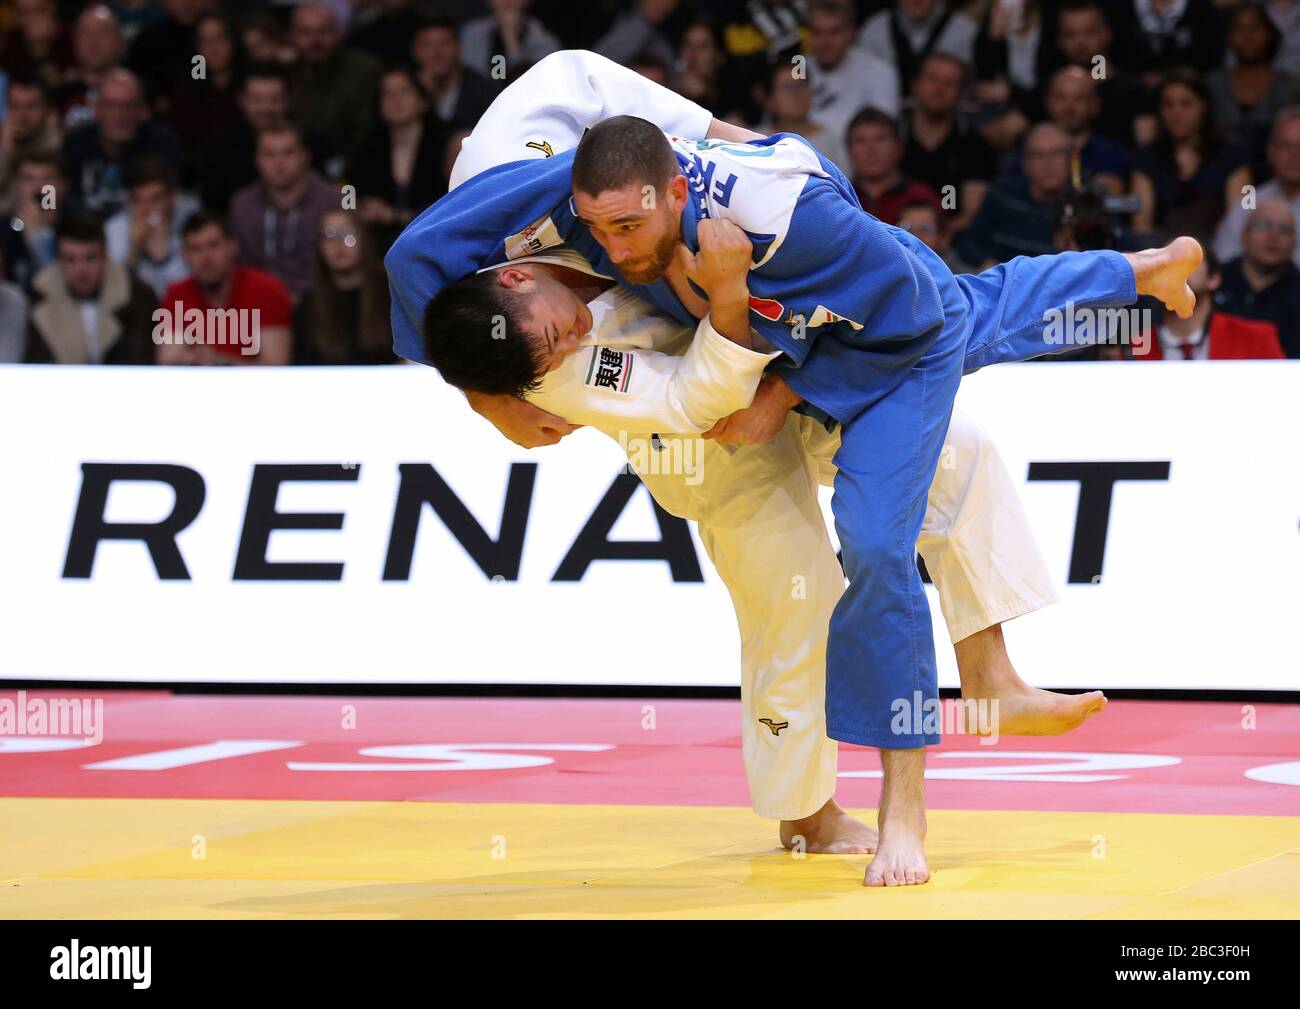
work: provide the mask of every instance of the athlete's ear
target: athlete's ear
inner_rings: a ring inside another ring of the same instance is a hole
[[[676,174],[668,183],[666,191],[670,209],[679,213],[687,204],[688,182],[684,175]]]
[[[535,275],[533,269],[529,266],[512,266],[503,268],[497,271],[498,282],[504,287],[514,289],[521,287],[527,282],[533,280]]]

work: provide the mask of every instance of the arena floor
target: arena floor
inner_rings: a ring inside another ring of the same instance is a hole
[[[1054,739],[1005,738],[990,747],[971,737],[948,737],[929,759],[930,885],[885,891],[860,886],[868,856],[793,856],[776,846],[775,827],[749,811],[739,749],[737,701],[425,699],[193,695],[136,690],[106,694],[104,741],[0,736],[0,918],[532,917],[954,918],[1288,918],[1300,915],[1300,705],[1120,701],[1072,735]],[[874,751],[844,746],[840,760],[840,804],[873,818],[880,770]]]

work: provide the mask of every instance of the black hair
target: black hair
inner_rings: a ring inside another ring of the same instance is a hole
[[[595,196],[613,189],[621,189],[629,185],[649,183],[658,188],[666,183],[680,171],[671,146],[661,130],[650,122],[634,116],[616,116],[599,123],[588,130],[578,145],[572,171],[572,189]]]
[[[153,183],[162,183],[168,190],[175,190],[178,184],[177,173],[173,165],[161,157],[150,155],[143,155],[127,162],[123,170],[123,184],[128,191]]]
[[[181,230],[182,238],[187,238],[201,230],[210,226],[217,226],[227,238],[232,237],[231,229],[225,217],[213,211],[206,209],[201,209],[191,214],[183,223]]]
[[[524,296],[501,286],[496,271],[486,271],[445,286],[429,303],[424,313],[423,330],[425,356],[447,382],[465,391],[523,396],[535,389],[539,382],[540,363],[522,327],[525,320]]]
[[[105,239],[103,222],[97,217],[87,214],[62,216],[56,223],[54,229],[57,245],[66,240],[82,242],[94,242],[104,246]]]

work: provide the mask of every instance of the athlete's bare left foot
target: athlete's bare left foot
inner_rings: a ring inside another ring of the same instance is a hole
[[[789,850],[796,849],[811,854],[868,854],[877,850],[878,835],[875,829],[848,814],[831,799],[820,810],[806,818],[781,821],[779,833],[782,846]]]
[[[1154,296],[1184,320],[1190,318],[1195,307],[1195,296],[1186,280],[1203,260],[1203,250],[1196,240],[1187,236],[1180,236],[1162,248],[1124,254],[1135,272],[1137,294]]]

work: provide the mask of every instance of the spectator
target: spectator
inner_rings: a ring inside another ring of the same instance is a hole
[[[628,68],[659,85],[666,88],[670,86],[670,75],[669,64],[664,61],[656,54],[648,51],[634,56],[628,64]]]
[[[898,226],[920,238],[930,249],[940,256],[953,273],[971,273],[971,268],[952,249],[950,224],[948,216],[940,211],[927,199],[906,204],[899,215]]]
[[[494,81],[512,80],[547,55],[562,48],[559,40],[547,30],[538,19],[527,14],[528,0],[488,0],[490,15],[467,22],[461,31],[462,59],[466,66]],[[504,58],[504,63],[496,62],[499,56]]]
[[[411,0],[378,0],[378,14],[369,20],[352,28],[347,37],[348,48],[367,54],[381,65],[390,66],[404,62],[408,57],[412,40],[422,23],[422,19],[413,7]]]
[[[27,362],[65,364],[147,364],[153,362],[153,313],[157,303],[152,292],[125,269],[107,256],[102,224],[91,216],[72,216],[60,221],[56,228],[57,254],[55,262],[42,269],[34,279],[27,348]]]
[[[181,251],[181,225],[200,207],[194,197],[179,193],[175,169],[163,159],[144,157],[127,164],[124,175],[127,192],[127,206],[108,220],[105,226],[106,243],[109,256],[123,265],[152,288],[160,298],[169,285],[183,278],[188,272]]]
[[[1227,206],[1237,201],[1252,180],[1246,151],[1239,145],[1225,140],[1215,120],[1213,105],[1205,83],[1191,71],[1172,71],[1157,91],[1159,114],[1157,140],[1137,153],[1132,186],[1142,205],[1135,217],[1135,228],[1148,232],[1158,227],[1171,234],[1199,234],[1212,232]]]
[[[754,120],[748,110],[753,101],[747,96],[734,67],[729,67],[725,40],[721,28],[714,21],[696,21],[686,29],[681,42],[677,89],[682,95],[713,111],[718,118],[731,122],[748,122]]]
[[[101,83],[95,102],[95,120],[70,131],[65,138],[63,148],[65,173],[70,189],[69,207],[75,212],[88,212],[104,218],[117,212],[124,205],[126,196],[122,178],[122,167],[126,161],[146,155],[159,157],[174,165],[179,165],[179,145],[173,132],[165,125],[150,121],[139,81],[127,70],[117,69],[110,72]]]
[[[1233,56],[1233,67],[1216,70],[1207,77],[1206,83],[1214,103],[1216,118],[1225,130],[1236,135],[1254,154],[1261,149],[1271,123],[1281,108],[1300,99],[1300,81],[1285,71],[1272,66],[1280,47],[1280,35],[1262,6],[1249,1],[1227,13],[1227,42]]]
[[[592,50],[618,63],[629,65],[636,57],[653,56],[666,67],[672,67],[678,55],[669,39],[677,36],[684,25],[680,24],[682,12],[679,0],[632,0],[625,10],[615,18],[607,31],[591,46]]]
[[[850,168],[843,134],[833,134],[821,124],[811,120],[812,92],[808,78],[794,74],[794,69],[789,63],[779,62],[770,71],[766,104],[766,118],[757,125],[756,130],[763,133],[790,132],[804,137],[819,151],[846,172]]]
[[[809,22],[807,74],[812,90],[812,119],[834,137],[845,137],[850,121],[863,105],[870,105],[894,117],[899,112],[899,87],[896,69],[881,58],[853,46],[857,23],[853,0],[812,0],[808,9]]]
[[[208,8],[210,0],[161,0],[164,17],[141,29],[130,46],[125,66],[135,73],[147,92],[150,101],[167,98],[180,79],[190,74],[192,57],[196,53],[195,28],[200,15]]]
[[[22,362],[26,357],[27,333],[27,300],[21,288],[12,282],[0,279],[0,364],[10,364]],[[3,264],[0,262],[0,276],[3,276]]]
[[[385,250],[409,221],[447,191],[448,178],[440,173],[449,132],[447,127],[430,115],[428,97],[411,69],[391,69],[380,78],[379,125],[353,165],[349,178],[356,187],[358,216],[375,230],[380,247]]]
[[[115,16],[109,7],[103,4],[90,4],[82,10],[74,25],[73,40],[75,63],[65,75],[60,92],[60,100],[65,128],[69,129],[92,121],[94,104],[99,88],[108,73],[120,65],[126,44]]]
[[[39,152],[58,152],[62,137],[57,111],[51,93],[43,83],[34,78],[11,78],[8,83],[5,117],[0,130],[0,192],[6,192],[9,187],[11,169],[23,155]]]
[[[1265,6],[1270,18],[1280,34],[1282,39],[1280,49],[1275,61],[1277,68],[1300,79],[1300,0],[1268,0]]]
[[[239,43],[233,26],[222,14],[205,14],[195,22],[195,42],[198,55],[203,57],[203,75],[196,78],[192,72],[177,81],[169,97],[168,112],[170,123],[180,139],[186,153],[192,157],[211,138],[233,127],[239,121],[238,88],[238,71],[241,60]]]
[[[980,108],[980,133],[994,146],[1006,150],[1016,145],[1030,123],[1042,119],[1041,86],[1051,70],[1052,51],[1039,0],[1020,0],[1010,3],[1000,1],[990,4],[975,45],[974,63],[977,82],[975,92]]]
[[[57,195],[61,190],[63,179],[58,154],[46,152],[33,152],[22,156],[16,161],[7,197],[9,216],[0,232],[0,251],[6,271],[5,277],[29,293],[37,273],[55,259],[54,225],[57,218]]]
[[[1052,77],[1044,101],[1048,119],[1069,135],[1082,174],[1096,186],[1113,195],[1120,195],[1128,190],[1132,164],[1131,156],[1124,147],[1096,133],[1093,128],[1100,107],[1095,80],[1076,65],[1060,68]]]
[[[250,62],[271,64],[292,62],[297,55],[286,40],[284,31],[279,21],[268,11],[255,12],[241,18],[239,24],[239,36],[240,48]]]
[[[64,74],[74,61],[71,39],[65,27],[60,23],[54,0],[14,0],[13,11],[15,24],[4,33],[0,51],[3,55],[3,68],[11,75],[37,79],[53,91],[61,85]]]
[[[340,190],[311,167],[310,156],[300,129],[289,124],[263,130],[258,137],[256,156],[259,180],[243,188],[232,198],[230,212],[232,231],[239,244],[241,260],[276,276],[297,299],[310,283],[311,259],[320,218],[326,211],[340,207]]]
[[[1288,107],[1280,111],[1274,122],[1267,149],[1267,157],[1273,177],[1253,194],[1252,207],[1266,200],[1281,200],[1290,204],[1294,215],[1300,220],[1300,105]],[[1213,248],[1222,262],[1242,256],[1243,251],[1242,240],[1243,230],[1251,212],[1244,197],[1231,201],[1215,236]],[[1300,267],[1300,248],[1292,260]]]
[[[1188,284],[1196,296],[1196,305],[1191,318],[1185,320],[1161,307],[1154,333],[1134,341],[1133,356],[1134,360],[1278,359],[1284,356],[1275,327],[1270,323],[1244,319],[1217,308],[1214,295],[1221,283],[1221,272],[1212,251],[1207,250],[1205,259],[1188,278]]]
[[[938,216],[944,214],[940,198],[929,185],[907,178],[900,170],[903,148],[895,119],[882,110],[867,106],[854,116],[848,127],[847,137],[853,184],[863,208],[886,224],[898,225],[904,207],[916,203],[927,203]]]
[[[1000,176],[995,180],[970,227],[956,238],[955,247],[961,258],[981,269],[1021,255],[1043,255],[1054,251],[1054,227],[1057,207],[1070,190],[1070,139],[1056,124],[1044,123],[1031,128],[1027,135],[1023,152],[1023,176]]]
[[[964,65],[951,56],[936,52],[922,61],[913,89],[912,111],[904,121],[906,140],[902,169],[905,174],[928,185],[943,197],[950,191],[957,199],[951,226],[954,232],[963,229],[977,213],[995,170],[995,157],[987,143],[977,134],[959,125],[958,111],[966,70]]]
[[[396,364],[392,350],[389,291],[382,261],[363,228],[357,226],[347,211],[333,210],[321,217],[312,285],[307,296],[299,303],[294,318],[295,362],[305,364]]]
[[[1217,307],[1236,316],[1274,323],[1287,357],[1300,358],[1300,271],[1292,260],[1296,250],[1296,219],[1290,205],[1282,200],[1264,200],[1247,220],[1242,238],[1244,250],[1243,256],[1225,263],[1222,268],[1222,280],[1214,298]]]
[[[365,140],[373,127],[376,90],[380,67],[369,57],[340,46],[341,36],[336,15],[330,7],[318,2],[305,2],[294,7],[291,22],[291,41],[300,57],[293,81],[293,104],[308,134],[322,137],[331,155],[326,172],[336,178],[346,161]],[[309,234],[314,235],[314,220]]]
[[[416,66],[420,83],[430,97],[434,110],[441,120],[454,129],[471,129],[495,98],[496,88],[487,78],[463,65],[455,23],[446,17],[427,17],[412,38],[411,56]]]
[[[193,308],[211,320],[210,310],[235,310],[237,319],[248,319],[244,326],[255,325],[260,340],[257,354],[243,354],[241,345],[205,328],[202,343],[173,341],[157,346],[158,364],[289,364],[292,351],[290,298],[284,286],[271,274],[237,263],[237,245],[223,218],[205,210],[192,215],[182,227],[183,254],[191,275],[168,288],[163,299],[164,309],[181,318]]]
[[[1096,81],[1100,107],[1097,123],[1099,133],[1127,147],[1151,143],[1156,137],[1155,96],[1139,79],[1124,72],[1111,53],[1113,37],[1108,17],[1098,0],[1064,0],[1057,17],[1057,44],[1060,56],[1066,64],[1081,67]]]
[[[898,0],[867,19],[859,34],[858,46],[895,67],[900,88],[908,95],[925,58],[935,52],[948,53],[967,67],[973,63],[975,41],[979,31],[978,25],[966,15],[957,12],[944,0]]]
[[[254,63],[245,68],[236,98],[240,116],[234,123],[216,134],[203,146],[197,167],[203,203],[207,208],[224,214],[234,193],[257,179],[256,156],[257,137],[261,131],[288,123],[290,88],[287,71],[274,63]]]
[[[1218,12],[1211,0],[1124,0],[1117,6],[1118,26],[1125,50],[1124,61],[1127,66],[1140,68],[1148,86],[1157,87],[1163,74],[1177,68],[1190,69],[1205,74],[1219,68],[1224,59],[1224,35]]]

